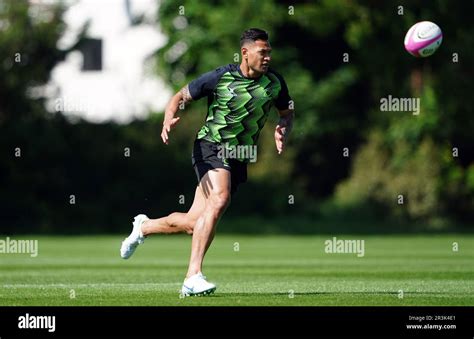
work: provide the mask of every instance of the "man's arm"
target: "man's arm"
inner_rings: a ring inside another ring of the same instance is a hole
[[[165,110],[163,125],[161,136],[164,143],[168,145],[169,139],[168,134],[173,127],[179,122],[180,118],[175,116],[179,108],[184,109],[184,105],[193,100],[190,94],[188,85],[186,85],[172,97],[167,106]]]
[[[282,153],[286,143],[288,137],[291,131],[293,125],[294,113],[294,109],[287,109],[285,110],[279,110],[280,119],[275,129],[275,141],[278,154]]]

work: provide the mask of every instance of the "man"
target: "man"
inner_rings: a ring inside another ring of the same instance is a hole
[[[133,254],[138,245],[143,243],[146,236],[157,233],[187,233],[192,235],[191,255],[187,274],[180,293],[185,296],[209,294],[215,292],[216,286],[208,282],[202,274],[202,265],[204,257],[213,239],[218,221],[226,209],[239,184],[247,180],[247,159],[240,154],[234,157],[236,147],[256,147],[258,137],[272,106],[276,107],[281,118],[275,130],[275,141],[278,154],[282,153],[291,128],[294,115],[292,102],[285,82],[281,76],[269,68],[271,57],[271,49],[267,33],[261,29],[253,28],[244,32],[240,40],[242,59],[241,65],[230,64],[204,74],[181,89],[170,101],[166,108],[161,136],[164,143],[168,145],[170,132],[181,119],[175,116],[180,105],[204,97],[208,97],[208,111],[204,126],[199,130],[194,144],[192,162],[198,178],[198,184],[192,206],[187,213],[173,213],[165,217],[153,220],[142,214],[135,216],[132,233],[122,242],[121,253],[122,258],[127,259]],[[225,149],[230,152],[221,152]]]

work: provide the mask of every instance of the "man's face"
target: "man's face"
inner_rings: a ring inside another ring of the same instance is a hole
[[[256,40],[255,42],[247,44],[242,47],[242,52],[243,58],[247,58],[247,62],[250,69],[251,69],[255,72],[262,73],[266,73],[268,69],[269,64],[271,60],[271,47],[268,41],[260,40]]]

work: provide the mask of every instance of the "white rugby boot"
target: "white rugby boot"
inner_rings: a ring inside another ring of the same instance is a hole
[[[142,223],[147,220],[150,220],[147,216],[143,214],[138,214],[134,219],[133,224],[133,228],[131,233],[122,243],[120,250],[120,254],[123,259],[127,259],[132,256],[136,249],[139,244],[143,244],[145,239],[141,230]]]
[[[181,290],[181,296],[195,296],[208,295],[213,293],[216,289],[216,285],[208,282],[205,276],[203,276],[201,272],[200,272],[192,276],[187,279],[185,279]]]

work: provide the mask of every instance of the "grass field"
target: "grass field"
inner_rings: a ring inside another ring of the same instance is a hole
[[[178,293],[186,270],[189,254],[190,236],[157,236],[149,238],[128,261],[119,258],[119,247],[123,237],[113,236],[78,237],[44,237],[24,236],[20,239],[39,239],[38,256],[34,258],[27,254],[0,254],[0,305],[174,305],[267,305],[271,306],[324,305],[474,305],[474,235],[410,236],[338,236],[338,239],[363,239],[365,243],[365,256],[359,257],[355,254],[325,254],[324,241],[331,236],[260,236],[222,235],[218,234],[206,258],[204,274],[219,287],[214,295],[207,297],[180,298]],[[453,241],[458,243],[458,251],[453,251]]]

